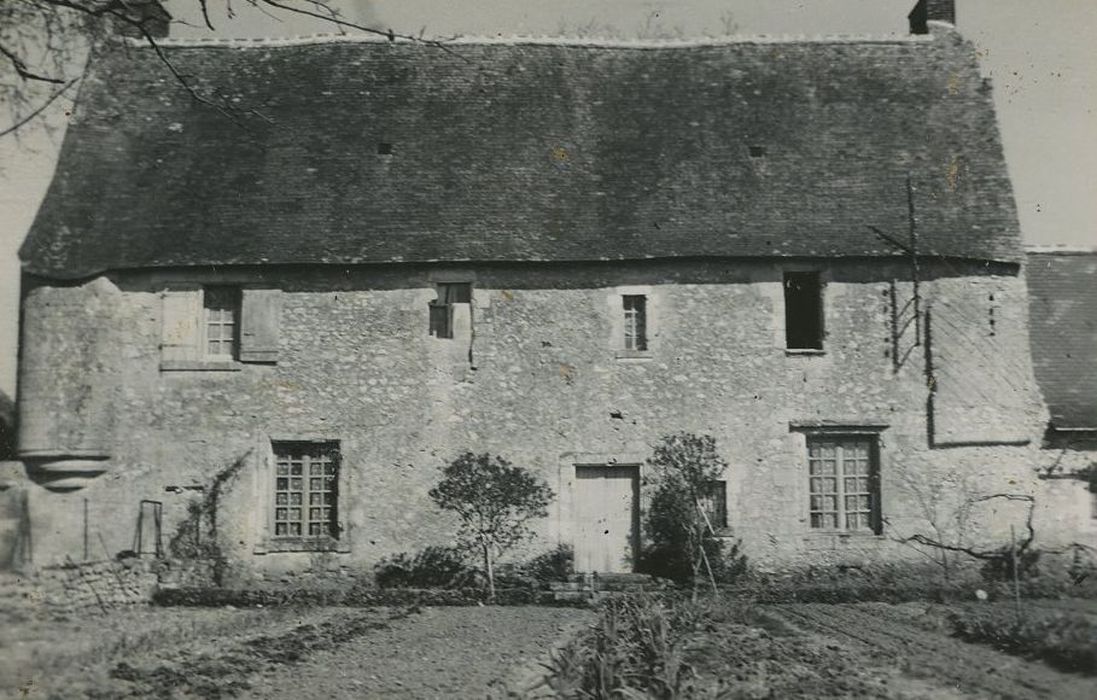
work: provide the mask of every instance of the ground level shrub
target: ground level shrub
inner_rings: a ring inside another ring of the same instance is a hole
[[[1052,665],[1068,670],[1097,675],[1097,624],[1092,617],[1079,615],[1074,612],[1024,608],[1019,611],[1008,605],[984,605],[950,612],[949,619],[954,635],[966,641],[987,644],[1014,654],[1039,658]]]
[[[829,603],[934,601],[944,601],[958,599],[973,599],[978,581],[960,581],[944,582],[931,570],[915,565],[879,565],[867,566],[834,565],[812,567],[780,573],[752,573],[739,579],[734,585],[723,587],[726,592],[762,603],[792,603],[796,602]]]
[[[983,591],[990,600],[1009,600],[1017,594],[1012,581],[983,581],[978,569],[972,568],[945,581],[936,569],[914,564],[895,563],[860,566],[845,565],[815,566],[788,572],[772,573],[753,572],[741,577],[732,585],[722,587],[729,593],[763,603],[810,602],[829,603],[882,602],[896,603],[914,601],[944,602],[974,600],[978,591]],[[1076,582],[1065,575],[1056,576],[1046,572],[1019,582],[1019,588],[1022,598],[1084,598],[1097,597],[1097,580]]]
[[[382,559],[374,568],[375,583],[382,588],[459,588],[473,586],[477,580],[477,571],[469,565],[465,551],[451,547],[429,546],[413,554],[401,553]]]
[[[552,549],[540,555],[536,556],[524,564],[523,568],[527,574],[542,584],[557,581],[567,581],[574,573],[574,552],[571,544],[560,544]]]
[[[637,569],[639,572],[681,583],[690,583],[694,575],[687,555],[682,542],[653,542],[642,549]],[[730,584],[740,581],[748,572],[747,556],[741,550],[740,540],[711,538],[704,541],[703,545],[714,580],[720,584]],[[708,572],[702,569],[702,577],[707,580]]]
[[[267,608],[293,606],[307,607],[322,606],[372,607],[377,606],[476,606],[485,604],[486,591],[483,587],[442,589],[394,588],[379,588],[371,586],[356,586],[349,589],[308,589],[286,590],[206,588],[182,588],[162,589],[153,596],[153,605],[165,607],[223,607],[230,606],[239,608],[262,607]],[[551,592],[525,588],[498,588],[493,604],[504,606],[536,605],[562,607],[587,607],[587,600],[555,600]]]

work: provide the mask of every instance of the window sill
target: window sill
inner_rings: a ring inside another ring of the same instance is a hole
[[[270,539],[255,547],[254,554],[305,552],[319,552],[350,553],[349,543],[343,540],[334,540],[329,538],[301,537],[288,537],[284,538]]]
[[[808,349],[786,348],[785,351],[786,356],[821,356],[826,354],[826,351],[822,349]]]
[[[626,350],[620,349],[615,352],[615,358],[619,360],[652,360],[651,350]]]
[[[876,533],[869,531],[858,531],[826,530],[814,529],[808,531],[805,535],[805,537],[817,539],[827,538],[831,538],[843,540],[848,539],[865,540],[863,539],[881,540],[885,539],[885,535]]]
[[[240,364],[232,360],[161,360],[160,367],[160,371],[197,371],[230,372],[239,371],[243,368]]]

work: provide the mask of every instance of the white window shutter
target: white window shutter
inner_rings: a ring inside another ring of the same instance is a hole
[[[239,358],[240,362],[275,363],[278,358],[280,319],[282,302],[280,289],[243,289],[242,294],[241,305]]]
[[[200,357],[199,338],[199,323],[201,315],[201,291],[196,289],[187,290],[165,290],[162,294],[162,313],[161,358],[162,362],[192,361]]]

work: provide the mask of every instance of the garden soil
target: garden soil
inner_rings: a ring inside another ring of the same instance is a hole
[[[793,628],[821,641],[824,647],[856,662],[863,669],[878,669],[877,679],[886,684],[875,694],[862,687],[855,695],[866,697],[916,697],[922,695],[921,688],[932,688],[932,693],[924,697],[978,697],[1023,700],[1035,698],[1055,698],[1059,700],[1091,700],[1097,697],[1097,679],[1058,671],[1040,662],[1004,654],[988,647],[962,642],[934,628],[938,625],[931,605],[841,604],[792,604],[766,606],[765,611],[784,621]]]
[[[527,676],[550,649],[575,632],[580,625],[594,622],[593,612],[564,608],[512,607],[428,608],[416,615],[399,620],[341,646],[311,655],[305,663],[265,673],[254,679],[249,690],[241,695],[246,698],[324,699],[336,697],[471,698],[525,696],[530,687],[508,687],[510,682]]]

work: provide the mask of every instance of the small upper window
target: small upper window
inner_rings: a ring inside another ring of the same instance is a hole
[[[786,331],[786,347],[791,350],[822,350],[824,333],[823,320],[823,298],[821,278],[818,272],[790,272],[784,274],[785,325]]]
[[[237,354],[238,320],[240,296],[239,288],[224,286],[208,286],[203,289],[203,327],[205,334],[205,351],[207,357],[221,359],[235,359]]]
[[[648,347],[647,328],[647,299],[645,295],[623,295],[624,327],[624,349],[631,351],[647,351]]]
[[[437,287],[437,299],[430,303],[429,334],[439,338],[454,338],[455,306],[459,304],[471,304],[471,283],[439,283]]]

